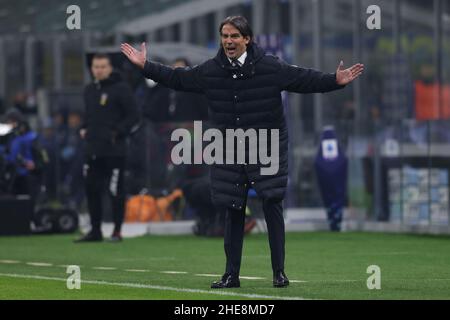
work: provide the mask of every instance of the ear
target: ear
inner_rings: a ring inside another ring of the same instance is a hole
[[[246,46],[247,45],[248,45],[250,41],[250,37],[249,36],[245,36],[244,38]]]

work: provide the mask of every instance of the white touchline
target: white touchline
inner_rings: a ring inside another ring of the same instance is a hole
[[[45,267],[49,266],[53,266],[54,265],[50,263],[36,262],[26,262],[27,265],[34,266]]]
[[[267,278],[262,277],[246,276],[240,276],[241,279],[252,280],[264,280]],[[188,272],[182,271],[172,271],[160,271],[160,273],[167,274],[188,274]],[[27,262],[28,265],[37,266],[53,266],[49,263]],[[113,270],[117,270],[117,268],[111,267],[92,267],[92,269],[97,270],[102,270],[106,271]],[[140,272],[142,273],[146,272],[150,272],[150,270],[140,269],[126,269],[123,271],[130,272]],[[222,275],[216,274],[195,274],[195,276],[206,277],[219,277]],[[19,261],[9,260],[0,260],[0,262],[9,263],[19,263]],[[303,283],[307,281],[293,280],[289,280],[294,283],[294,282]],[[56,265],[56,267],[67,267],[67,265]],[[347,281],[353,281],[352,279]]]
[[[255,280],[265,280],[266,278],[261,277],[245,276],[239,276],[240,279]]]
[[[359,280],[351,279],[340,279],[318,280],[307,280],[309,281],[301,280],[294,280],[290,279],[289,281],[293,283],[304,283],[311,282],[309,283],[318,282],[353,282],[366,281],[363,279]],[[26,262],[27,265],[40,267],[45,266],[55,266],[51,263],[35,262]],[[247,276],[240,276],[241,279],[250,280],[267,280],[263,277]],[[172,271],[159,271],[159,273],[168,274],[189,274],[188,272],[182,271]],[[107,271],[110,270],[119,270],[114,267],[93,267],[90,269]],[[131,272],[139,272],[143,273],[146,272],[150,272],[150,270],[142,269],[125,269],[122,271]],[[206,277],[221,277],[221,274],[194,274],[195,276]],[[8,264],[12,264],[21,263],[20,261],[12,260],[0,260],[0,263]],[[449,281],[450,279],[421,279],[419,280],[442,281]],[[54,265],[57,267],[66,267],[69,265]],[[393,280],[404,280],[402,279],[390,279]],[[411,279],[406,279],[409,281]]]
[[[266,278],[261,277],[245,276],[239,276],[240,279],[253,280],[265,280]],[[220,277],[223,275],[215,274],[195,274],[195,276],[206,277]]]
[[[360,280],[346,279],[330,279],[326,280],[309,280],[309,282],[356,282],[365,281],[364,279]]]
[[[425,279],[385,279],[386,282],[386,280],[395,281],[405,281],[409,282],[414,281],[450,281],[450,279],[449,278],[445,279],[447,278],[438,279],[440,278],[435,279],[431,278],[429,279],[423,278]]]
[[[216,295],[229,296],[241,297],[259,299],[268,299],[291,300],[304,300],[306,299],[301,297],[281,296],[277,296],[254,294],[250,294],[240,293],[228,291],[206,290],[196,289],[180,288],[163,286],[142,284],[136,283],[130,283],[112,282],[92,280],[82,280],[81,283],[86,284],[103,285],[123,287],[134,288],[150,289],[166,291],[184,292]],[[0,273],[0,277],[18,278],[29,279],[43,280],[58,281],[66,282],[68,279],[63,278],[18,274],[8,274]]]
[[[0,263],[7,264],[15,264],[20,263],[20,261],[14,260],[0,260]]]
[[[66,268],[73,265],[76,265],[81,268],[82,267],[84,267],[82,265],[72,264],[70,265],[54,265],[57,267]]]

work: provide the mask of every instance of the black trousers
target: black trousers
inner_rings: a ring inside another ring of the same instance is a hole
[[[120,232],[124,217],[125,206],[124,181],[124,177],[125,157],[89,157],[84,166],[84,173],[88,208],[91,222],[92,232],[97,233],[101,233],[101,226],[103,210],[102,200],[102,196],[106,191],[110,196],[113,212],[114,232]]]
[[[274,273],[280,270],[284,270],[285,250],[285,227],[284,223],[282,201],[263,200],[263,208],[265,219],[267,226],[271,257],[272,269]],[[244,235],[245,213],[245,205],[242,210],[226,209],[225,222],[224,246],[226,257],[226,273],[234,274],[238,276],[240,271]]]

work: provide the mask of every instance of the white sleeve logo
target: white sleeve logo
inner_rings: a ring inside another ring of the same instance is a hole
[[[322,141],[322,154],[324,159],[328,160],[332,160],[337,158],[338,156],[338,148],[337,141],[334,139],[326,139]]]

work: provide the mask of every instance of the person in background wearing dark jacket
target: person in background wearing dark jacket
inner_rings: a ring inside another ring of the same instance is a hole
[[[186,92],[170,90],[168,112],[168,121],[178,122],[177,121],[201,120],[208,121],[208,110],[206,98],[202,95],[190,92]],[[183,68],[190,67],[190,62],[185,58],[181,57],[176,59],[172,65],[173,68]]]
[[[197,93],[176,91],[169,88],[162,84],[155,83],[151,80],[146,80],[146,87],[142,105],[143,115],[155,122],[182,122],[196,120],[208,120],[208,108],[206,98],[202,95]],[[189,61],[185,58],[181,57],[174,60],[172,67],[175,68],[182,68],[189,67]]]
[[[84,90],[85,113],[85,123],[80,131],[80,135],[86,142],[86,161],[84,165],[83,172],[85,179],[88,207],[91,223],[91,231],[80,238],[76,242],[103,241],[101,229],[102,213],[102,193],[107,190],[111,196],[114,224],[114,229],[110,241],[121,241],[121,227],[124,219],[125,199],[123,182],[124,177],[126,138],[139,121],[139,114],[131,87],[124,82],[119,74],[114,72],[109,55],[97,54],[93,57],[91,70],[95,81],[88,85]]]
[[[19,195],[29,195],[34,202],[34,200],[38,193],[39,182],[37,178],[34,174],[36,168],[33,150],[33,144],[38,138],[37,133],[31,129],[30,125],[19,111],[13,110],[6,115],[7,123],[13,126],[14,130],[14,135],[9,144],[9,152],[7,155],[6,159],[8,163],[14,166],[14,177],[11,189],[12,194]]]
[[[282,202],[285,195],[288,177],[288,142],[287,127],[283,112],[281,92],[286,91],[301,93],[322,93],[340,89],[358,77],[363,72],[363,64],[357,64],[345,70],[341,61],[336,73],[329,74],[288,64],[274,56],[268,55],[253,41],[253,33],[246,19],[240,16],[227,17],[220,25],[221,47],[216,57],[192,68],[172,68],[148,61],[145,43],[141,45],[140,51],[127,44],[122,44],[121,50],[132,62],[143,70],[143,75],[176,90],[191,91],[205,94],[209,103],[209,118],[212,126],[224,133],[226,129],[277,129],[279,133],[279,148],[278,171],[271,175],[263,175],[260,170],[266,166],[260,162],[256,164],[250,163],[212,164],[211,171],[212,200],[215,205],[226,208],[226,219],[224,241],[224,246],[226,257],[226,268],[221,280],[212,283],[211,288],[227,288],[240,287],[239,276],[243,243],[246,201],[249,188],[253,188],[263,202],[263,209],[268,230],[273,276],[273,287],[285,287],[290,283],[284,271],[285,247],[285,233]],[[248,159],[248,150],[256,147],[245,144],[246,154]]]

